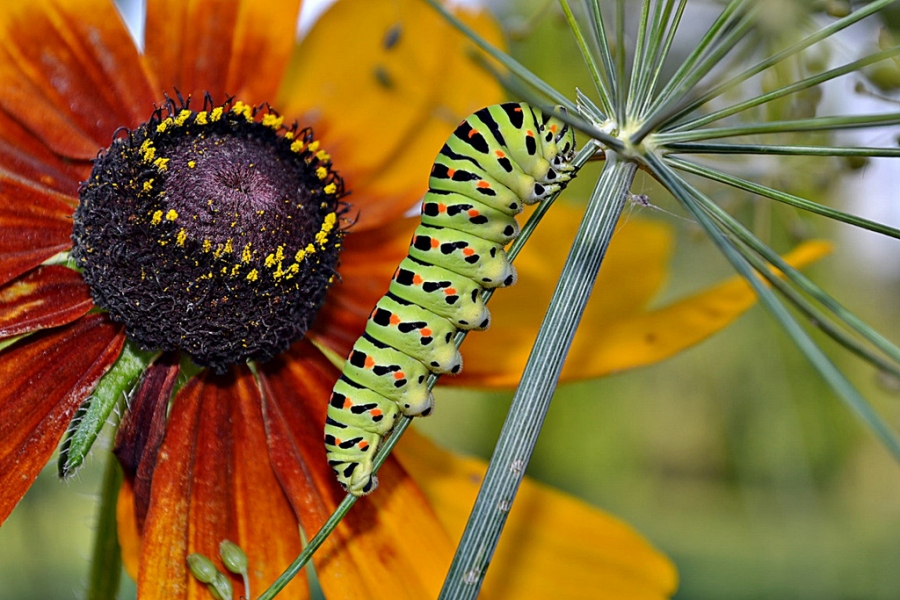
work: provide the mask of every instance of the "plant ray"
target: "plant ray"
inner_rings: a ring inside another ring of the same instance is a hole
[[[791,46],[757,63],[738,74],[731,76],[725,81],[707,91],[672,114],[665,120],[657,123],[658,127],[663,128],[682,119],[714,98],[732,89],[757,74],[785,59],[798,53],[871,15],[894,2],[896,0],[876,0],[795,43]]]
[[[702,193],[675,174],[660,158],[653,154],[647,154],[645,158],[652,173],[676,198],[703,228],[715,244],[734,267],[752,286],[760,301],[776,319],[823,378],[846,404],[876,435],[896,460],[900,461],[900,439],[842,373],[827,357],[774,294],[772,290],[764,284],[738,248],[715,224],[702,208],[697,203],[697,198],[706,198]]]
[[[590,49],[567,0],[559,0],[580,51],[583,59],[589,70],[603,110],[607,116],[611,116],[614,112],[612,97],[602,73]]]
[[[614,117],[618,120],[622,117],[618,111],[617,99],[620,95],[619,89],[621,84],[618,78],[608,39],[605,33],[606,29],[599,4],[599,0],[591,0],[591,23],[595,40],[599,48],[601,60],[604,66],[604,70],[609,82],[609,86],[611,109],[609,116]]]
[[[891,237],[900,239],[900,229],[884,224],[846,213],[800,197],[773,189],[708,167],[679,159],[668,155],[664,160],[674,167],[684,171],[746,191],[763,196],[790,206]]]
[[[864,147],[791,146],[756,144],[726,144],[686,142],[667,144],[664,149],[672,154],[714,154],[718,155],[737,154],[835,157],[846,156],[895,158],[900,156],[900,148]]]
[[[646,114],[650,107],[654,91],[658,86],[663,67],[669,56],[673,42],[687,4],[687,0],[679,0],[678,8],[674,17],[670,17],[671,13],[671,2],[667,2],[667,10],[662,18],[664,24],[668,24],[664,41],[657,46],[657,52],[654,56],[652,63],[654,66],[643,102],[637,113],[641,115]],[[661,28],[665,25],[660,24]]]

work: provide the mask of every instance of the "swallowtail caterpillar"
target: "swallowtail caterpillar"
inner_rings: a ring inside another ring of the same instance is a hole
[[[539,202],[563,188],[574,175],[575,132],[562,120],[524,103],[504,103],[483,108],[462,121],[441,149],[432,168],[428,190],[422,201],[421,221],[412,238],[409,253],[396,270],[386,295],[378,302],[369,317],[364,334],[355,342],[330,398],[325,429],[327,459],[345,490],[358,496],[371,492],[378,484],[373,472],[373,458],[383,437],[390,432],[400,415],[415,416],[430,414],[434,400],[426,382],[429,374],[459,373],[463,363],[453,339],[457,330],[485,330],[491,318],[482,298],[483,289],[510,286],[517,278],[503,248],[518,236],[520,228],[515,216],[528,204]]]

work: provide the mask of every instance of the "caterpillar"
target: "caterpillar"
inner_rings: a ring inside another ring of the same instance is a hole
[[[352,348],[329,400],[324,436],[328,462],[344,489],[358,497],[374,490],[378,480],[373,474],[373,459],[382,438],[391,431],[400,415],[423,416],[430,414],[435,401],[427,385],[428,374],[460,373],[463,361],[453,340],[457,330],[485,330],[491,319],[482,297],[483,289],[509,286],[517,278],[504,249],[521,231],[515,216],[528,204],[537,203],[565,187],[576,171],[571,163],[575,153],[575,133],[565,122],[525,103],[505,103],[482,108],[462,121],[444,144],[432,167],[428,190],[422,201],[421,221],[413,235],[408,255],[395,271],[388,290],[371,312],[364,332]]]

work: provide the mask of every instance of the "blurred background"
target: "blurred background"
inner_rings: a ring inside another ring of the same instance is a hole
[[[677,563],[681,579],[678,599],[748,598],[899,598],[900,590],[900,467],[823,383],[764,311],[756,307],[719,335],[661,364],[597,380],[560,387],[529,471],[533,477],[571,493],[628,521]],[[83,598],[96,498],[107,455],[95,449],[92,460],[71,483],[57,482],[54,465],[49,466],[0,531],[0,599]],[[782,253],[804,238],[820,237],[836,241],[835,252],[805,272],[895,343],[900,342],[900,243],[720,188],[709,188],[709,194]],[[900,227],[899,162],[781,159],[763,166],[740,164],[735,168],[757,168],[757,181],[853,213]],[[556,2],[513,0],[489,3],[509,34],[511,54],[571,97],[575,86],[590,90],[590,82]],[[482,457],[489,457],[512,393],[478,393],[439,386],[437,416],[419,422],[420,429],[447,447]],[[668,222],[677,240],[669,283],[657,301],[663,304],[733,274],[695,224],[652,207],[631,207],[620,228],[642,218]],[[754,117],[784,118],[817,108],[819,113],[896,112],[898,106],[853,89],[858,82],[879,91],[859,74],[828,85],[823,96],[792,97]],[[827,351],[890,424],[900,428],[900,385],[820,338]],[[838,64],[874,50],[881,21],[874,19],[805,57]],[[760,24],[760,43],[774,47],[798,33],[790,19]],[[651,181],[638,178],[632,191],[649,195],[654,207],[682,215],[675,202]],[[835,143],[897,146],[897,128],[838,138]],[[700,31],[721,7],[716,2],[691,1],[688,22]],[[586,198],[595,176],[586,171],[565,195],[571,202]],[[691,50],[691,31],[676,39],[676,54]],[[134,597],[134,585],[124,579],[121,598]],[[751,93],[772,81],[747,82]]]

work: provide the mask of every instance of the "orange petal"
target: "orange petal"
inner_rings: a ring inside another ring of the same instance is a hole
[[[571,598],[657,600],[670,597],[677,585],[677,574],[672,563],[626,524],[581,501],[526,478],[520,487],[486,578],[482,592],[486,598]],[[485,462],[443,451],[416,432],[408,430],[394,452],[421,486],[445,527],[457,537],[461,535],[486,469]]]
[[[595,289],[572,345],[562,375],[563,380],[594,377],[662,360],[698,342],[726,326],[755,302],[755,295],[739,277],[661,309],[650,312],[647,306],[665,281],[672,242],[666,227],[658,223],[631,219],[616,232],[598,278]],[[520,281],[511,289],[498,291],[490,302],[493,323],[485,334],[479,333],[463,346],[464,370],[460,376],[445,379],[444,384],[502,387],[512,387],[518,383],[535,338],[540,319],[547,307],[570,245],[560,240],[572,240],[580,218],[580,211],[564,204],[558,204],[548,213],[516,263]],[[823,254],[825,250],[817,246],[796,265],[805,264]]]
[[[0,4],[0,101],[0,107],[19,121],[54,152],[73,158],[89,159],[95,157],[99,148],[108,146],[113,132],[120,126],[135,126],[143,120],[152,108],[149,101],[153,96],[135,47],[111,0],[10,0]]]
[[[54,255],[71,247],[71,215],[73,211],[72,198],[35,187],[16,180],[0,177],[0,230],[3,234],[0,238],[0,284],[4,284],[19,275],[28,271]]]
[[[349,200],[361,212],[360,229],[374,228],[402,214],[425,193],[430,166],[444,141],[461,119],[481,107],[498,101],[501,91],[498,83],[468,55],[473,45],[424,3],[417,0],[342,0],[325,13],[296,50],[279,95],[278,107],[291,114],[304,114],[304,123],[313,125],[353,193]],[[462,15],[485,37],[499,44],[501,35],[495,22],[486,13]]]
[[[182,599],[186,598],[209,599],[209,591],[191,576],[187,569],[186,556],[195,552],[204,554],[226,572],[218,557],[218,543],[227,538],[242,547],[249,557],[251,594],[255,596],[271,583],[301,550],[297,522],[266,457],[266,437],[263,427],[259,390],[249,368],[241,367],[224,376],[214,376],[208,371],[188,383],[177,395],[173,403],[165,439],[160,449],[152,484],[151,501],[145,524],[138,582],[139,596],[146,598]],[[299,579],[290,585],[284,597],[303,596],[304,580]],[[242,588],[238,578],[232,578],[237,594]]]
[[[377,301],[387,290],[392,276],[399,263],[408,254],[410,239],[419,219],[399,219],[374,230],[358,231],[352,227],[345,238],[339,270],[340,278],[329,291],[328,297],[309,334],[313,338],[343,356],[347,354],[355,341],[363,332],[368,315]]]
[[[248,103],[257,104],[273,100],[294,43],[300,0],[203,0],[192,2],[180,0],[160,0],[149,3],[147,12],[145,54],[146,60],[163,89],[171,92],[175,87],[185,95],[209,92],[217,103],[223,101],[226,94],[231,94]]]
[[[49,327],[55,327],[69,323],[86,313],[93,306],[88,288],[78,272],[63,266],[54,265],[38,268],[25,276],[0,288],[0,337],[9,337]]]
[[[0,355],[0,446],[0,524],[4,521],[49,459],[76,410],[117,358],[125,341],[121,327],[111,323],[104,314],[88,315],[65,327],[35,333],[4,350]]]
[[[381,485],[375,493],[358,501],[341,524],[314,556],[316,571],[326,596],[337,598],[372,597],[374,589],[382,598],[413,598],[436,597],[453,553],[448,538],[416,485],[392,458],[379,473]],[[270,457],[299,518],[307,538],[312,537],[344,496],[327,464],[322,439],[328,397],[339,373],[308,341],[296,343],[290,352],[263,367],[262,380]]]

